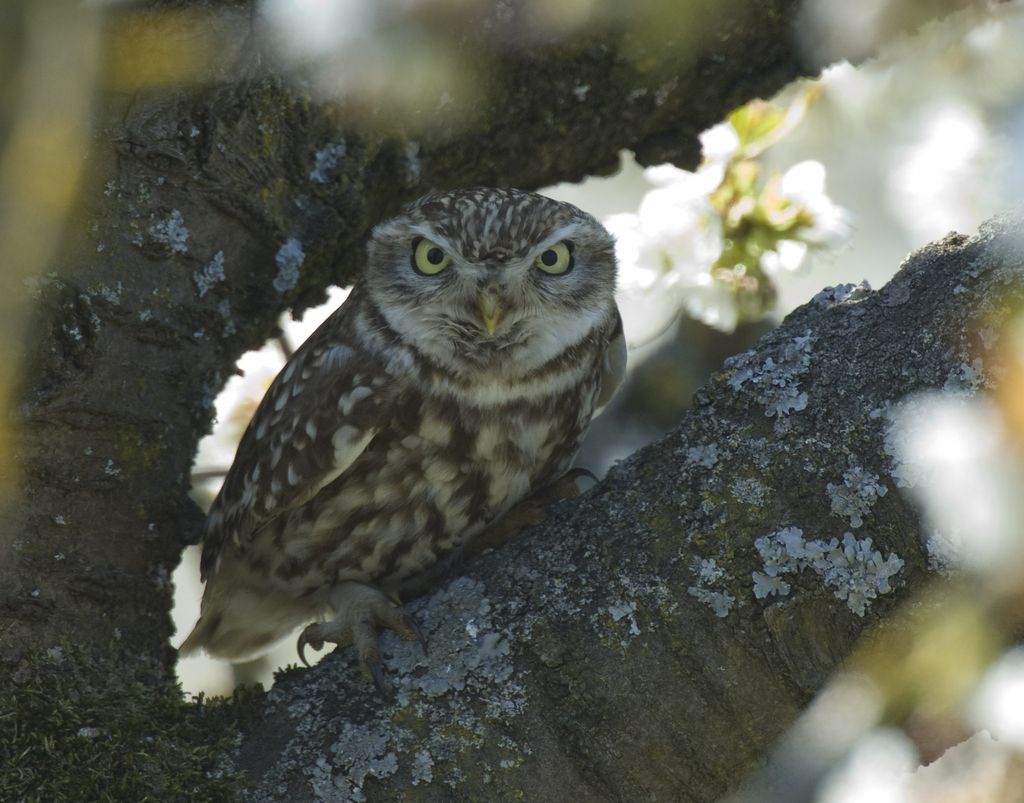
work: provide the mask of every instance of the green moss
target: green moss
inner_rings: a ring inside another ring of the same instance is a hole
[[[158,441],[148,441],[136,431],[130,429],[126,429],[118,433],[116,443],[117,461],[122,465],[136,471],[151,468],[156,465],[166,452],[166,445]]]
[[[121,666],[91,660],[73,647],[34,656],[14,677],[0,685],[0,800],[35,801],[225,801],[241,799],[242,776],[217,772],[217,758],[231,749],[231,721],[236,717],[241,700],[210,704],[200,699],[188,704],[176,685],[148,682],[129,676]]]

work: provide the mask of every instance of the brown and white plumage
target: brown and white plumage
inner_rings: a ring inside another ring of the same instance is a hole
[[[305,641],[355,641],[365,665],[373,656],[377,626],[409,631],[410,622],[389,612],[387,599],[523,499],[568,471],[594,411],[605,405],[620,383],[626,359],[620,319],[614,302],[615,268],[612,237],[591,217],[570,205],[518,190],[475,189],[427,195],[372,232],[366,270],[345,302],[295,353],[269,389],[246,432],[206,523],[202,573],[207,582],[200,621],[180,649],[234,658],[258,653],[299,625],[327,614],[334,621],[306,628]]]

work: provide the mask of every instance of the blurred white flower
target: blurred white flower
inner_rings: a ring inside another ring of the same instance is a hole
[[[194,462],[194,471],[198,476],[193,479],[193,489],[198,501],[211,500],[219,490],[224,474],[233,461],[236,448],[256,407],[284,363],[284,357],[277,342],[270,342],[258,350],[246,352],[236,363],[239,373],[230,377],[215,399],[215,422],[213,430],[200,441]]]
[[[840,58],[863,59],[874,49],[881,34],[885,11],[891,5],[890,0],[862,0],[856,3],[850,3],[843,0],[808,0],[802,4],[796,31],[800,47],[811,61],[821,64],[828,64]]]
[[[803,265],[809,248],[806,243],[793,240],[782,240],[776,245],[775,249],[764,252],[760,258],[760,265],[767,275],[772,275],[784,271],[795,271]]]
[[[1010,650],[989,667],[976,690],[969,706],[971,723],[980,730],[987,730],[999,741],[1018,750],[1024,750],[1024,648],[1017,647]]]
[[[825,190],[825,168],[819,161],[807,160],[790,167],[782,177],[780,183],[780,195],[801,209],[814,220],[810,226],[801,227],[797,233],[802,241],[812,246],[827,248],[837,246],[849,236],[850,230],[849,213],[830,199]]]
[[[645,178],[655,186],[644,197],[636,214],[628,213],[611,216],[603,222],[616,239],[616,254],[619,265],[619,285],[623,296],[658,295],[659,299],[640,327],[630,327],[631,342],[643,342],[665,329],[678,314],[688,290],[710,281],[709,270],[722,251],[722,233],[720,217],[709,201],[709,196],[721,182],[721,167],[712,167],[691,173],[667,164],[645,170]]]
[[[661,272],[672,282],[695,276],[707,271],[721,253],[722,235],[720,217],[708,200],[708,195],[697,181],[684,180],[672,185],[654,189],[646,195],[639,209],[638,222],[644,241],[640,248],[639,264]]]
[[[731,124],[727,122],[723,122],[703,132],[699,137],[702,147],[702,155],[706,165],[724,166],[739,150],[740,142],[737,133]]]
[[[995,154],[999,151],[977,109],[960,101],[948,100],[917,111],[912,122],[918,137],[894,152],[887,182],[888,201],[891,212],[923,242],[938,237],[951,230],[970,231],[990,203],[989,197],[992,191],[987,174],[992,171]]]
[[[1008,803],[1021,799],[1014,792],[1019,791],[1019,764],[1012,749],[1000,741],[995,741],[990,734],[983,731],[975,734],[965,741],[948,749],[938,760],[920,768],[903,783],[910,803]]]
[[[904,733],[893,728],[878,728],[860,739],[842,764],[829,774],[817,799],[818,803],[904,803],[908,799],[903,785],[908,775],[918,766],[916,749]]]
[[[351,288],[342,288],[333,286],[327,289],[327,298],[325,302],[302,312],[300,318],[296,318],[293,313],[286,313],[281,316],[279,325],[291,348],[295,349],[300,345],[343,303],[350,293]]]
[[[967,399],[960,395],[935,393],[908,400],[892,415],[894,423],[886,437],[886,451],[897,459],[893,472],[898,484],[909,489],[922,506],[929,525],[941,533],[941,539],[927,545],[932,555],[946,561],[961,560],[963,567],[981,571],[1001,569],[1024,558],[1024,545],[1019,535],[1019,522],[1024,519],[1024,502],[1019,491],[1024,485],[1024,468],[1010,444],[999,412],[991,401],[980,396]]]
[[[730,288],[721,282],[715,281],[709,272],[696,277],[693,283],[686,287],[683,299],[687,313],[691,316],[716,329],[727,332],[733,331],[739,322],[739,310],[734,296]]]
[[[362,38],[370,34],[375,26],[377,13],[374,0],[262,0],[258,11],[270,25],[279,48],[288,57],[297,60],[307,60],[324,56],[354,40]]]

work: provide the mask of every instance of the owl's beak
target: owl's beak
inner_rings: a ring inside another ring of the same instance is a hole
[[[485,289],[480,297],[480,305],[481,319],[486,330],[490,336],[493,336],[499,323],[503,317],[504,311],[499,303],[497,294],[491,289]]]

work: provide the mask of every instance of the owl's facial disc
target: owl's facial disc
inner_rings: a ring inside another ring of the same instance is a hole
[[[370,240],[365,278],[370,297],[392,330],[438,364],[454,371],[486,371],[506,377],[525,375],[589,336],[614,314],[615,261],[613,240],[597,221],[574,207],[535,194],[509,189],[474,188],[427,194],[400,215],[377,226]]]

